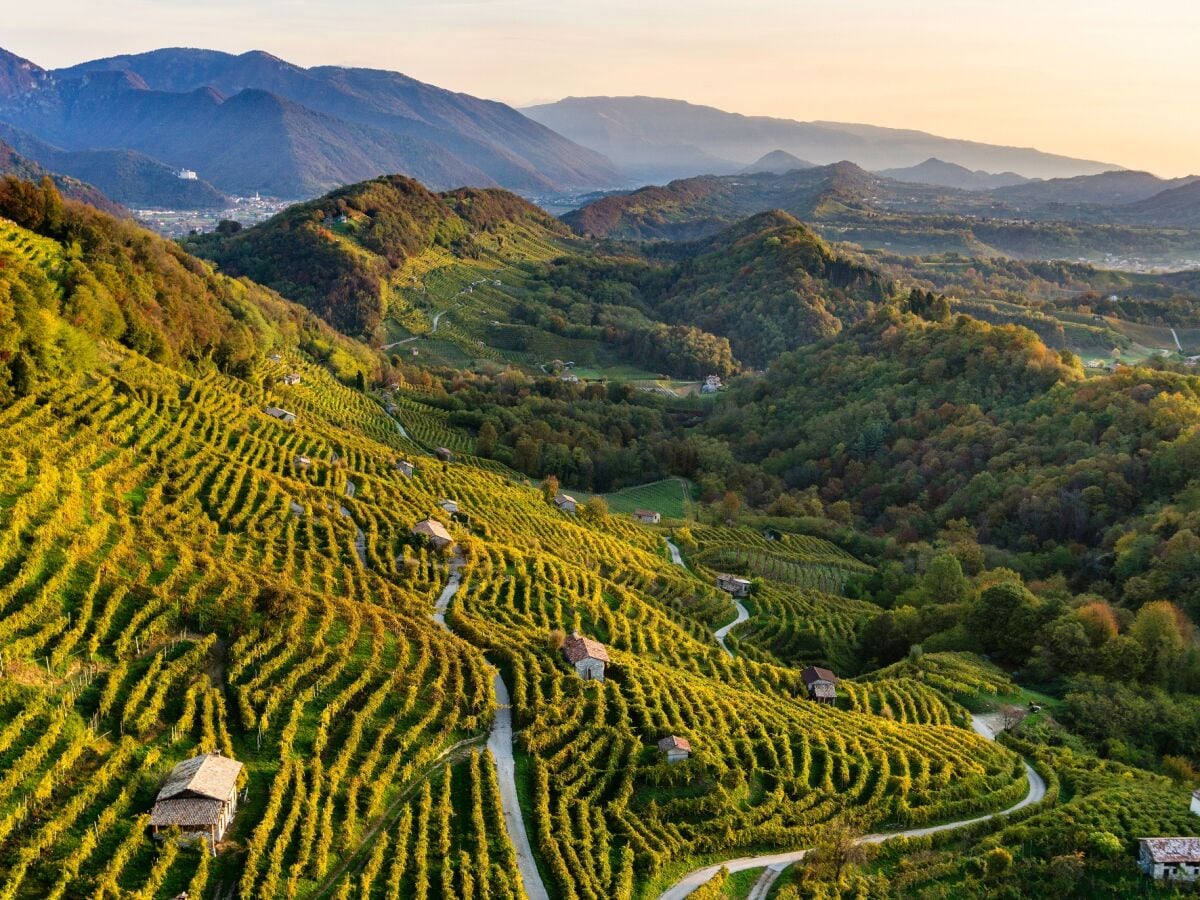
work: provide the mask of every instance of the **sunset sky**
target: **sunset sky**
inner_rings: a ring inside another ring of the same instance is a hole
[[[390,68],[444,87],[521,105],[567,96],[640,94],[682,99],[743,113],[915,128],[947,136],[1043,149],[1171,175],[1200,172],[1200,4],[1190,0],[1008,0],[1004,4],[985,0],[846,0],[836,3],[801,0],[605,0],[355,0],[338,5],[322,0],[44,0],[6,6],[0,46],[52,68],[96,57],[168,46],[201,46],[235,52],[262,48],[301,65],[334,64]]]

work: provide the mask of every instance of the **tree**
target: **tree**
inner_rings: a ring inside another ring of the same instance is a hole
[[[608,505],[605,499],[598,495],[591,497],[583,504],[580,515],[581,519],[589,523],[596,524],[603,520],[608,515]]]
[[[546,503],[552,505],[560,490],[560,486],[557,477],[550,473],[542,482],[541,489],[543,497]]]
[[[477,438],[476,445],[477,453],[482,456],[490,457],[494,451],[498,437],[498,433],[496,428],[490,420],[486,420],[480,428]]]
[[[1129,634],[1142,648],[1145,654],[1145,670],[1147,675],[1159,683],[1165,684],[1182,659],[1186,645],[1185,636],[1186,620],[1178,607],[1168,601],[1163,600],[1146,604],[1138,613],[1129,629]]]
[[[741,507],[741,501],[737,494],[732,491],[727,491],[718,505],[717,510],[719,519],[724,522],[732,522],[737,520]]]
[[[1003,704],[1000,709],[1003,730],[1010,730],[1023,721],[1028,714],[1028,710],[1023,707],[1010,704]]]
[[[356,373],[355,378],[355,388],[361,392],[366,392],[366,380],[363,372],[360,368]]]
[[[970,587],[958,560],[953,554],[943,553],[934,557],[930,562],[923,579],[924,594],[930,601],[940,604],[961,603],[969,597]]]
[[[845,869],[861,862],[865,854],[860,834],[848,823],[842,820],[836,819],[823,824],[819,832],[819,836],[809,857],[813,865],[827,878],[836,884],[840,881]]]

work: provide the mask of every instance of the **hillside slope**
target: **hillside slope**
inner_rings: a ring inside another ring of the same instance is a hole
[[[72,343],[58,350],[60,360],[90,345],[90,359],[56,369],[50,349],[0,406],[0,564],[7,574],[0,617],[3,658],[0,825],[10,850],[0,862],[6,889],[32,897],[93,892],[210,897],[234,887],[244,896],[311,898],[396,891],[438,897],[522,895],[492,757],[478,752],[495,713],[494,664],[510,689],[531,841],[554,892],[647,896],[666,871],[718,850],[803,843],[830,821],[928,823],[1006,807],[1027,790],[1019,758],[962,727],[958,705],[929,691],[899,719],[875,711],[865,691],[851,710],[798,701],[804,687],[795,668],[731,657],[712,639],[711,628],[729,614],[728,596],[664,558],[661,535],[618,516],[560,513],[540,493],[477,460],[445,464],[421,453],[375,399],[334,379],[316,355],[329,331],[258,286],[231,282],[157,238],[82,208],[57,206],[49,193],[8,190],[0,208],[12,220],[12,264],[0,268],[3,297],[41,307]],[[150,838],[146,814],[172,765],[209,749],[244,762],[243,799],[219,855]],[[610,662],[606,681],[583,681],[564,661],[555,639],[574,628],[605,642]],[[873,606],[846,599],[812,653],[837,653]],[[433,514],[462,548],[453,557],[411,537],[410,524]],[[654,744],[670,733],[689,736],[697,753],[683,766],[665,767]],[[769,600],[820,610],[820,597],[798,585],[770,583]],[[221,367],[222,332],[246,330],[249,354]],[[122,268],[128,295],[99,304],[109,268]],[[77,243],[75,279],[59,280],[69,240]],[[156,363],[131,334],[157,335]],[[445,630],[432,619],[437,597],[446,597]],[[455,497],[463,514],[451,520],[438,504]],[[263,414],[269,405],[293,411],[292,423]],[[411,477],[395,467],[401,456],[417,461]],[[42,345],[28,332],[18,338],[29,354]],[[365,354],[342,338],[333,353]]]
[[[221,207],[228,199],[204,179],[180,179],[173,170],[156,160],[136,151],[103,149],[69,151],[46,143],[26,132],[0,123],[0,139],[8,142],[21,153],[48,168],[96,185],[108,196],[125,205],[182,209],[199,209]]]
[[[188,244],[195,252],[217,262],[226,273],[249,277],[308,307],[348,334],[370,334],[380,325],[394,299],[394,280],[405,261],[435,246],[470,254],[477,236],[488,231],[502,232],[506,226],[526,224],[549,236],[565,236],[566,228],[538,208],[507,192],[467,189],[437,194],[405,176],[387,176],[333,191],[318,200],[292,206],[269,221],[240,233],[203,235]]]
[[[49,171],[37,162],[25,156],[12,146],[0,139],[0,175],[8,175],[25,181],[39,182],[44,178],[49,177],[59,192],[66,198],[84,203],[113,215],[122,216],[128,214],[126,210],[95,187],[72,177]]]

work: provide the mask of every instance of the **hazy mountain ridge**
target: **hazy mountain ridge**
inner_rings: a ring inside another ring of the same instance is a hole
[[[443,90],[396,73],[332,67],[305,69],[258,51],[236,56],[215,51],[171,49],[93,61],[50,73],[9,53],[0,62],[0,119],[69,150],[122,148],[137,150],[174,167],[190,167],[223,190],[242,193],[257,190],[282,196],[307,196],[384,173],[401,171],[441,189],[466,184],[538,191],[609,188],[622,179],[609,162],[501,104]]]
[[[700,174],[725,174],[738,171],[751,161],[778,148],[820,165],[848,159],[869,170],[912,166],[934,157],[974,169],[993,171],[1013,170],[1027,177],[1051,177],[1098,173],[1119,167],[1100,162],[1077,159],[1027,148],[1007,147],[941,137],[917,131],[833,122],[806,122],[761,116],[747,116],[682,101],[647,97],[569,97],[556,102],[525,108],[524,113],[583,145],[593,147],[636,176],[676,178]],[[717,165],[697,168],[694,161],[741,160],[724,169]]]

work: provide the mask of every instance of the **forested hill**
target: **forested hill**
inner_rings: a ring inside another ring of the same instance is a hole
[[[631,193],[604,197],[562,217],[578,234],[594,237],[688,240],[711,235],[744,217],[778,207],[804,220],[817,217],[828,204],[863,207],[865,195],[887,190],[883,180],[850,163],[844,162],[793,171],[783,174],[761,173],[732,176],[704,176],[674,181],[663,187],[650,186]]]
[[[292,206],[267,222],[244,231],[223,230],[191,240],[187,248],[216,262],[227,275],[246,276],[308,307],[348,334],[371,334],[389,310],[394,277],[405,261],[433,248],[468,256],[475,252],[477,236],[487,232],[503,243],[502,231],[509,227],[532,229],[547,237],[565,237],[569,233],[562,224],[533,205],[506,191],[465,188],[437,194],[408,177],[393,174],[339,189],[316,200]]]
[[[938,324],[890,311],[828,340],[779,357],[761,379],[740,383],[724,398],[703,431],[724,438],[738,459],[757,464],[792,490],[815,489],[826,504],[846,501],[865,527],[895,536],[903,544],[931,540],[958,520],[982,542],[1009,554],[1008,563],[1039,578],[1062,573],[1076,589],[1115,593],[1134,607],[1157,597],[1172,597],[1200,620],[1200,585],[1180,554],[1200,541],[1200,520],[1190,487],[1200,443],[1200,391],[1193,376],[1142,368],[1122,368],[1112,376],[1085,379],[1079,361],[1069,353],[1051,351],[1025,328],[992,326],[963,316]]]
[[[545,277],[557,288],[571,290],[581,296],[609,297],[637,305],[649,315],[668,322],[692,326],[729,339],[734,355],[744,363],[763,368],[779,353],[836,333],[846,324],[859,321],[891,296],[892,284],[869,269],[838,255],[814,232],[787,213],[775,210],[748,218],[710,238],[692,242],[643,248],[640,254],[622,257],[565,256],[552,262]]]
[[[308,312],[261,287],[221,276],[177,246],[125,220],[116,219],[84,204],[63,200],[52,184],[44,180],[40,186],[10,177],[0,179],[0,265],[4,275],[0,296],[4,325],[0,378],[8,395],[26,392],[39,378],[66,378],[95,367],[109,341],[169,366],[213,362],[223,371],[243,374],[271,346],[304,346],[319,358],[329,360],[348,378],[358,371],[373,375],[378,364],[368,350],[345,339]]]
[[[128,214],[126,210],[92,185],[72,177],[49,171],[37,162],[21,154],[9,144],[0,139],[0,176],[4,175],[31,182],[39,182],[48,176],[62,196],[88,204],[113,215],[123,216]]]

